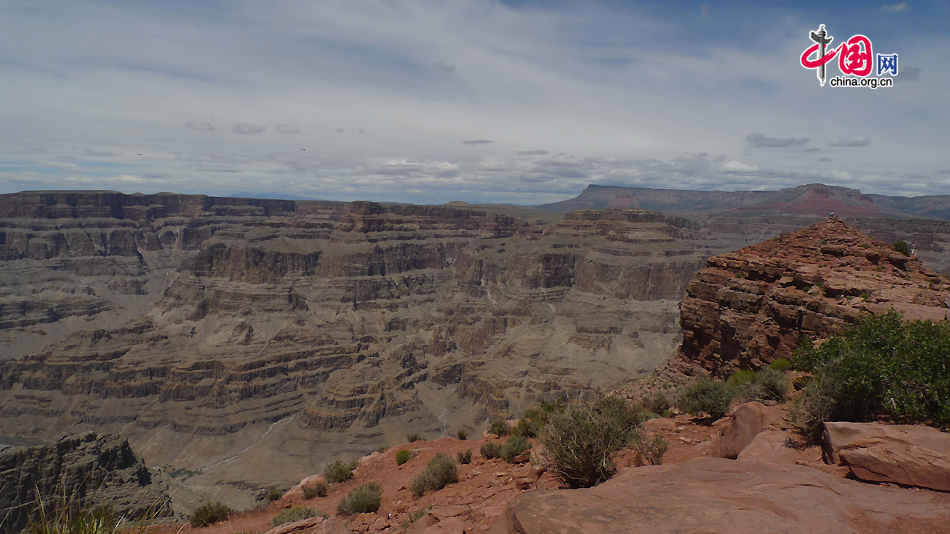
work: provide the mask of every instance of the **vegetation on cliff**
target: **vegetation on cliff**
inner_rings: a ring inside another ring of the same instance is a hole
[[[950,324],[927,321],[903,322],[900,313],[892,311],[883,315],[870,317],[819,344],[806,340],[796,352],[793,361],[796,369],[811,373],[806,392],[798,404],[796,414],[798,424],[808,433],[820,432],[824,421],[866,421],[883,414],[902,420],[935,423],[939,425],[950,425],[950,376],[946,369],[950,352]]]

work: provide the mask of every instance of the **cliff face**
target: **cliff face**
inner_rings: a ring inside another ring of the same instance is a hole
[[[886,243],[862,234],[835,217],[808,228],[707,260],[706,265],[688,285],[687,294],[680,303],[680,320],[684,333],[681,356],[700,365],[715,375],[726,376],[739,369],[757,369],[780,357],[789,358],[802,336],[813,338],[826,336],[870,314],[883,313],[892,308],[902,312],[907,319],[943,320],[950,315],[950,280],[929,270],[916,257],[903,255]]]
[[[637,209],[571,213],[562,218],[525,210],[512,214],[489,209],[349,203],[259,201],[173,195],[28,194],[0,197],[0,267],[0,434],[45,437],[90,429],[122,431],[152,464],[203,470],[199,482],[231,481],[280,482],[296,477],[298,469],[403,439],[407,431],[444,434],[503,413],[517,412],[540,397],[574,397],[614,386],[651,369],[679,345],[675,302],[706,254],[688,241],[700,230],[697,224]]]
[[[51,514],[67,503],[89,510],[105,505],[110,506],[116,517],[156,519],[170,515],[171,510],[167,488],[155,481],[143,462],[132,450],[127,440],[114,435],[100,435],[89,433],[64,438],[54,444],[45,446],[0,448],[0,510],[4,511],[0,532],[9,533],[20,531],[36,511],[36,501],[40,498]]]

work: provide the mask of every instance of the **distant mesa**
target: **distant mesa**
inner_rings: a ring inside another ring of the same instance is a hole
[[[696,191],[595,185],[591,184],[578,197],[560,202],[535,206],[541,210],[563,212],[581,209],[636,208],[670,212],[687,212],[697,215],[706,214],[746,216],[779,215],[808,216],[823,216],[832,211],[841,217],[921,217],[950,218],[950,195],[937,195],[909,197],[864,194],[860,190],[821,184],[810,184],[773,191]]]

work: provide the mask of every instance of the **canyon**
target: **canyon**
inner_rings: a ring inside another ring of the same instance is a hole
[[[53,442],[64,435],[92,430],[122,435],[149,465],[186,475],[195,488],[228,485],[244,490],[289,484],[333,459],[361,456],[382,446],[403,443],[409,431],[435,438],[466,428],[479,431],[493,418],[518,414],[540,399],[581,399],[612,390],[649,373],[677,351],[684,339],[678,305],[698,270],[710,268],[706,260],[823,220],[825,215],[800,212],[793,201],[764,210],[739,209],[727,203],[658,211],[618,206],[532,208],[454,203],[440,206],[226,198],[176,194],[132,195],[110,192],[27,192],[0,197],[0,435]],[[913,243],[920,261],[935,272],[950,272],[949,221],[890,211],[843,219],[850,225],[888,243],[900,239]],[[796,198],[839,193],[818,185]]]

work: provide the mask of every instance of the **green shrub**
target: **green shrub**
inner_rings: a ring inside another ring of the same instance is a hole
[[[325,497],[328,493],[328,487],[326,483],[322,482],[316,482],[318,483],[302,487],[305,499],[308,500],[318,497]]]
[[[337,460],[325,467],[324,475],[326,480],[329,484],[343,482],[353,478],[353,471],[357,466],[356,462],[344,463]]]
[[[921,321],[903,323],[899,313],[892,311],[883,315],[870,317],[817,346],[806,339],[794,354],[794,368],[813,374],[806,384],[805,392],[792,411],[796,422],[806,433],[819,433],[823,421],[866,421],[881,413],[909,421],[932,421],[942,425],[950,424],[950,373],[946,371],[947,356],[950,352],[950,325]]]
[[[786,396],[788,392],[789,386],[787,378],[783,372],[768,368],[766,368],[752,374],[751,380],[736,387],[735,395],[744,401],[775,401],[784,402]]]
[[[437,453],[433,458],[426,466],[422,473],[410,482],[410,489],[417,497],[421,497],[428,491],[436,491],[442,489],[447,485],[458,481],[458,467],[454,459],[443,453]]]
[[[395,460],[398,465],[402,465],[406,463],[410,459],[411,455],[410,451],[403,449],[398,452],[395,456]]]
[[[778,358],[769,365],[769,368],[776,371],[783,372],[783,373],[792,369],[792,364],[790,360],[786,358]]]
[[[422,436],[418,433],[411,433],[406,436],[407,442],[411,443],[414,442],[418,441],[422,441],[424,440]]]
[[[662,434],[648,435],[641,432],[634,437],[633,442],[634,449],[644,460],[652,465],[661,465],[663,457],[668,448],[668,443]]]
[[[728,379],[727,384],[735,388],[739,388],[755,381],[755,372],[751,370],[740,370],[736,372]]]
[[[509,435],[511,432],[511,428],[507,421],[503,419],[498,419],[489,424],[488,432],[495,435],[499,437],[503,437]]]
[[[198,527],[207,526],[218,522],[227,519],[232,512],[231,508],[219,502],[214,502],[201,504],[194,510],[190,517],[190,522],[193,527]]]
[[[488,459],[500,458],[502,451],[503,447],[501,444],[494,442],[487,442],[480,447],[480,453],[483,458]]]
[[[686,412],[695,415],[705,414],[714,419],[720,419],[728,410],[735,392],[734,388],[728,384],[720,381],[704,378],[684,388],[678,402],[681,409]]]
[[[467,450],[457,452],[457,460],[459,464],[465,465],[470,463],[472,458],[473,453],[471,449],[465,449]]]
[[[909,244],[904,241],[896,241],[892,244],[893,249],[905,255],[910,256],[912,255],[911,249]]]
[[[675,392],[671,390],[661,390],[650,393],[641,399],[642,406],[647,412],[658,415],[662,415],[672,408],[675,403]]]
[[[469,433],[467,429],[463,428],[464,429],[459,429],[457,432],[457,438],[460,440],[467,440]]]
[[[401,525],[403,529],[408,529],[409,525],[410,525],[419,519],[424,516],[432,509],[432,505],[429,505],[424,508],[419,509],[410,511],[407,514],[407,520]]]
[[[26,534],[113,534],[119,531],[119,524],[115,519],[112,509],[108,506],[98,508],[90,512],[74,506],[70,506],[69,499],[64,495],[58,498],[52,509],[48,509],[37,489],[37,494],[34,500],[34,513],[23,531]],[[13,532],[18,529],[12,529],[8,532]],[[0,519],[0,527],[4,526]]]
[[[531,445],[525,436],[518,434],[510,436],[509,438],[501,449],[500,456],[502,459],[509,463],[513,463],[515,457],[530,449]]]
[[[622,399],[608,397],[591,404],[570,406],[562,412],[552,416],[540,438],[552,458],[552,472],[573,488],[594,486],[608,479],[615,471],[613,458],[617,451],[626,446],[637,432],[639,425],[645,418],[643,413],[627,406]]]
[[[309,507],[298,506],[282,510],[274,517],[272,523],[274,527],[308,518],[315,517],[319,515],[325,519],[329,518],[328,514],[319,511]]]
[[[361,485],[354,489],[344,498],[338,504],[337,513],[342,516],[350,515],[358,513],[369,513],[376,512],[380,507],[383,488],[378,482],[368,482]]]
[[[284,495],[280,490],[275,488],[276,489],[270,489],[267,493],[264,499],[268,502],[273,502],[280,499]]]

